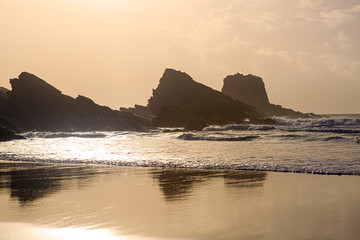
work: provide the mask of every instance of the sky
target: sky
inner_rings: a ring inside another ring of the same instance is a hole
[[[109,106],[114,109],[132,106],[136,104],[146,105],[166,67],[187,72],[193,79],[220,91],[224,78],[235,73],[251,74],[263,77],[270,102],[304,112],[327,113],[360,113],[360,4],[358,0],[167,0],[0,0],[0,85],[10,89],[9,79],[15,78],[23,71],[35,74],[68,95],[75,97],[80,94],[89,97],[99,104]]]

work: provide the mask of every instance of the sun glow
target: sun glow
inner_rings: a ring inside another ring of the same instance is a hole
[[[78,240],[82,239],[91,240],[96,240],[100,239],[105,240],[124,240],[130,238],[126,236],[119,236],[114,233],[111,229],[98,229],[73,227],[61,228],[54,228],[40,227],[35,225],[24,223],[0,223],[0,231],[2,235],[0,233],[0,238],[3,239],[13,240],[20,239],[58,240]],[[21,229],[21,231],[18,230]]]
[[[44,235],[51,237],[51,239],[60,240],[67,240],[72,239],[77,240],[81,239],[94,240],[100,239],[107,240],[122,240],[127,239],[129,238],[115,236],[110,230],[104,229],[97,229],[91,230],[79,228],[61,228],[57,229],[40,229],[46,233]]]

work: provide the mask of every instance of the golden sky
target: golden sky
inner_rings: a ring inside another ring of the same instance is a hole
[[[166,67],[188,72],[195,80],[220,91],[225,76],[239,72],[254,74],[263,78],[271,102],[305,112],[326,113],[360,113],[360,4],[358,0],[209,0],[0,0],[0,86],[10,88],[8,80],[16,77],[23,71],[33,73],[56,87],[65,94],[75,97],[79,94],[92,98],[95,102],[117,109],[121,106],[145,105]]]

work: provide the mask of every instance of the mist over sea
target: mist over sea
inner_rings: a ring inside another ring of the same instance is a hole
[[[309,173],[321,174],[360,175],[360,114],[334,115],[321,118],[289,120],[290,119],[274,118],[279,125],[240,125],[210,126],[201,131],[185,131],[181,129],[159,129],[148,132],[31,132],[23,134],[27,139],[5,142],[0,144],[0,159],[14,161],[89,164],[101,164],[127,166],[167,167],[181,168],[226,169]]]

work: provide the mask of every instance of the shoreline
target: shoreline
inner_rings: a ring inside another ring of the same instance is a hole
[[[0,162],[18,163],[49,164],[71,165],[88,166],[100,166],[126,167],[163,169],[196,170],[223,171],[244,171],[259,172],[280,173],[284,173],[305,174],[314,175],[337,176],[360,176],[360,174],[352,173],[328,172],[311,171],[291,170],[285,169],[280,167],[276,167],[272,170],[261,168],[247,168],[240,165],[231,168],[219,166],[219,164],[213,165],[208,165],[201,167],[197,167],[185,166],[172,163],[172,162],[160,164],[158,163],[146,163],[140,164],[136,162],[118,161],[98,161],[94,160],[90,162],[91,161],[67,160],[40,160],[42,159],[32,160],[23,159],[19,160],[0,160]]]
[[[45,164],[40,163],[4,162],[0,161],[1,171],[0,180],[0,239],[34,239],[79,239],[86,236],[103,236],[103,240],[112,239],[277,239],[357,239],[360,235],[357,224],[360,220],[360,211],[357,206],[360,199],[360,178],[353,176],[328,176],[307,174],[272,172],[194,169],[177,169],[134,167],[123,167],[99,165]],[[26,238],[19,238],[20,233]]]

